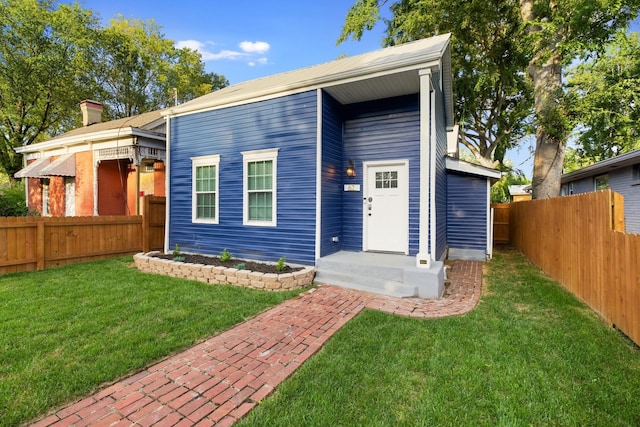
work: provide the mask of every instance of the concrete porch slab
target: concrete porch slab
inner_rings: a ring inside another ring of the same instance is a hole
[[[416,268],[416,257],[396,254],[341,251],[322,258],[317,261],[317,267],[316,282],[323,283],[380,294],[401,297],[440,298],[444,291],[444,267],[442,262],[432,262],[429,269]]]

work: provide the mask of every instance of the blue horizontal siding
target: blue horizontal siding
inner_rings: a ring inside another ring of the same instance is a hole
[[[285,97],[234,107],[202,112],[171,118],[170,164],[170,215],[169,246],[179,244],[183,251],[218,255],[225,247],[236,257],[273,261],[283,256],[292,263],[315,264],[316,154],[316,123],[317,119],[316,92],[311,91]],[[243,159],[241,151],[279,148],[277,163],[277,227],[243,226]],[[219,187],[219,224],[196,224],[191,221],[192,157],[220,154]]]
[[[481,178],[449,172],[447,180],[447,243],[450,248],[463,249],[474,249],[487,251],[487,183],[486,178]]]
[[[322,155],[322,165],[321,240],[320,256],[326,256],[342,249],[343,236],[342,231],[342,183],[344,172],[342,165],[342,121],[340,113],[340,104],[327,94],[323,92]],[[333,241],[334,236],[338,238],[338,242]]]
[[[420,195],[419,182],[420,158],[419,146],[420,130],[418,103],[417,97],[412,96],[399,99],[391,99],[363,105],[349,106],[345,116],[352,118],[344,122],[343,135],[344,144],[342,170],[346,169],[349,159],[353,159],[358,175],[352,179],[344,178],[344,183],[363,184],[363,162],[388,160],[409,159],[409,254],[416,254],[418,250],[419,228],[419,200]],[[343,197],[343,250],[362,251],[363,215],[363,192],[344,192]]]

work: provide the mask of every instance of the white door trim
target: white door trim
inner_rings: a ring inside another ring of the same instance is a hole
[[[401,188],[401,192],[406,215],[403,226],[404,232],[403,238],[402,251],[405,255],[409,254],[409,159],[398,159],[396,160],[368,161],[363,163],[363,190],[362,235],[363,251],[369,251],[368,233],[369,213],[367,200],[370,194],[368,174],[371,167],[390,166],[403,166],[405,177],[400,181],[406,183]]]

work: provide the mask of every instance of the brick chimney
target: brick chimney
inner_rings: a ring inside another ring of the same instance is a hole
[[[92,124],[101,122],[101,115],[103,110],[103,106],[99,102],[90,100],[85,100],[80,103],[80,108],[82,112],[83,118],[83,126],[88,126]]]

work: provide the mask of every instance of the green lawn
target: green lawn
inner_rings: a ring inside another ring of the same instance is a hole
[[[640,349],[608,326],[589,309],[514,252],[498,253],[488,265],[487,281],[489,285],[476,309],[462,317],[416,320],[366,310],[340,330],[317,355],[308,361],[288,380],[237,425],[242,426],[526,426],[566,425],[635,426],[640,425]]]
[[[207,337],[217,334],[294,295],[299,292],[266,292],[226,286],[214,286],[162,276],[144,274],[133,268],[131,256],[111,260],[74,265],[43,271],[0,276],[0,426],[14,426],[45,414],[49,410],[64,403],[95,391],[100,385],[141,369],[151,363]]]

